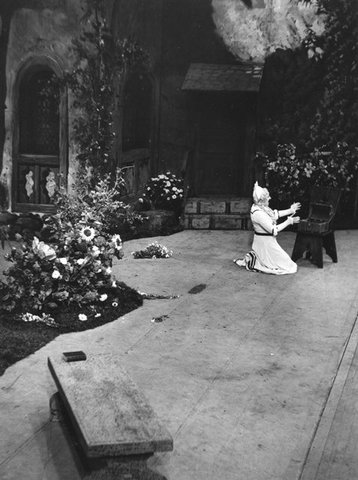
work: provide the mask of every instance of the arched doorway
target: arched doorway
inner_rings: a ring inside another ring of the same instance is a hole
[[[58,77],[50,65],[41,62],[23,69],[19,74],[15,91],[16,99],[15,105],[13,155],[13,176],[12,203],[14,211],[27,211],[49,213],[55,209],[52,200],[60,178],[60,174],[66,178],[67,164],[67,135],[66,131],[67,115],[66,103],[64,98],[65,94],[60,87]]]

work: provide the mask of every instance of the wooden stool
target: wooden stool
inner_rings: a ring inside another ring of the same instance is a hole
[[[323,247],[325,248],[327,255],[329,255],[334,263],[338,262],[334,233],[333,229],[323,233],[315,233],[298,231],[296,237],[292,255],[291,257],[293,261],[296,261],[303,256],[303,253],[306,252],[306,258],[310,259],[312,263],[317,264],[318,268],[323,268]]]

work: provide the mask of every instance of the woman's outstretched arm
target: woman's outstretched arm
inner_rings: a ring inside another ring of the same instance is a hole
[[[301,205],[299,202],[295,202],[297,203],[293,203],[289,209],[283,210],[278,211],[278,214],[279,218],[290,215],[293,215],[300,209]]]

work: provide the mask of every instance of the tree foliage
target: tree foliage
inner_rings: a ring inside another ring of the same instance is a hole
[[[358,6],[357,0],[320,0],[320,8],[325,12],[327,17],[325,33],[322,37],[315,39],[315,46],[321,46],[323,53],[321,61],[323,65],[323,95],[313,123],[312,134],[312,140],[315,144],[322,143],[330,144],[342,141],[352,145],[358,146],[357,138],[358,124]]]
[[[263,92],[261,135],[261,145],[257,157],[267,183],[276,190],[279,198],[292,194],[294,187],[297,191],[296,194],[309,199],[310,187],[314,184],[343,188],[342,210],[349,215],[353,213],[357,214],[355,195],[358,160],[358,78],[357,74],[358,4],[355,0],[318,0],[319,13],[326,16],[324,34],[318,36],[312,31],[300,47],[294,50],[277,51],[266,60],[266,76],[263,82]],[[286,153],[291,147],[295,149],[295,156],[282,154],[283,149]],[[324,156],[316,154],[323,151]]]
[[[312,30],[300,47],[294,50],[277,51],[266,60],[266,77],[263,84],[263,94],[265,98],[263,105],[263,128],[265,140],[276,148],[277,143],[295,143],[299,148],[307,150],[325,145],[329,148],[342,141],[353,147],[357,145],[358,117],[358,78],[357,74],[358,4],[355,0],[318,0],[320,14],[325,15],[326,23],[324,33],[318,37]]]

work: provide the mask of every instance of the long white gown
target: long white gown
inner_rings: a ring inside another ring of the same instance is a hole
[[[233,260],[237,265],[246,267],[250,271],[259,271],[265,273],[278,275],[289,274],[294,274],[297,270],[297,264],[291,260],[290,256],[286,253],[278,243],[276,237],[278,232],[277,227],[278,211],[263,206],[253,205],[250,213],[251,219],[255,233],[251,251],[241,260]]]

